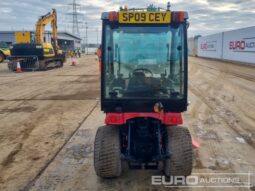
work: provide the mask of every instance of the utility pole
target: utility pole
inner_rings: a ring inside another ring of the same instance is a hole
[[[85,49],[85,53],[88,54],[88,29],[87,22],[85,22],[86,36]]]
[[[97,40],[97,49],[99,45],[98,44],[98,28],[96,28]]]
[[[85,52],[82,52],[86,54],[86,36],[83,36],[82,39],[83,47],[82,45],[83,48],[81,49]]]

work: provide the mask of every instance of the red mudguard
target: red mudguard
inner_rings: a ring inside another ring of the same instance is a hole
[[[160,120],[162,124],[169,125],[179,125],[183,124],[183,121],[181,113],[173,113],[169,112],[165,113],[156,113],[152,112],[150,113],[106,113],[105,124],[108,125],[121,125],[126,124],[127,120],[134,118],[141,117],[149,117],[153,118],[158,119]],[[193,149],[199,148],[200,146],[200,145],[196,140],[192,138],[192,145]]]
[[[160,120],[162,124],[169,125],[181,125],[183,122],[181,113],[169,113],[171,112],[165,113],[156,113],[153,112],[149,113],[106,113],[105,123],[108,125],[121,125],[126,124],[127,120],[134,118],[141,117],[149,117],[153,118],[158,119]]]

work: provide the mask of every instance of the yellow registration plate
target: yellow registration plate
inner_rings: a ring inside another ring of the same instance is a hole
[[[119,23],[138,23],[140,24],[145,23],[149,24],[153,23],[155,24],[170,23],[171,21],[171,16],[170,11],[162,12],[150,11],[146,12],[138,11],[122,11],[120,12],[119,13]]]

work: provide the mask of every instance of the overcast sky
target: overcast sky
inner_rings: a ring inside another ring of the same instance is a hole
[[[171,0],[172,10],[184,10],[189,12],[190,20],[189,36],[199,35],[206,35],[251,26],[255,26],[255,0]],[[51,8],[56,8],[58,15],[58,30],[72,32],[72,25],[71,23],[72,17],[67,14],[72,12],[72,7],[68,4],[73,2],[73,0],[0,0],[0,30],[33,30],[38,17],[45,14],[51,10]],[[89,42],[96,43],[98,28],[100,41],[101,23],[100,18],[101,12],[105,11],[118,10],[120,5],[126,5],[130,8],[137,7],[145,7],[152,3],[157,6],[165,8],[168,1],[160,0],[150,1],[146,0],[75,0],[82,6],[79,6],[78,11],[83,14],[79,15],[81,37],[85,38],[85,22],[88,22],[88,34]]]

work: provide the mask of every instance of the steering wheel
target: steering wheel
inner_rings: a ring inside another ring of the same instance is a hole
[[[152,78],[153,76],[153,72],[150,70],[146,68],[136,68],[138,69],[134,69],[132,72],[132,75],[134,75],[134,73],[141,71],[145,73],[149,73],[151,76]]]
[[[122,92],[123,90],[123,88],[121,87],[113,87],[113,91],[117,91]]]

